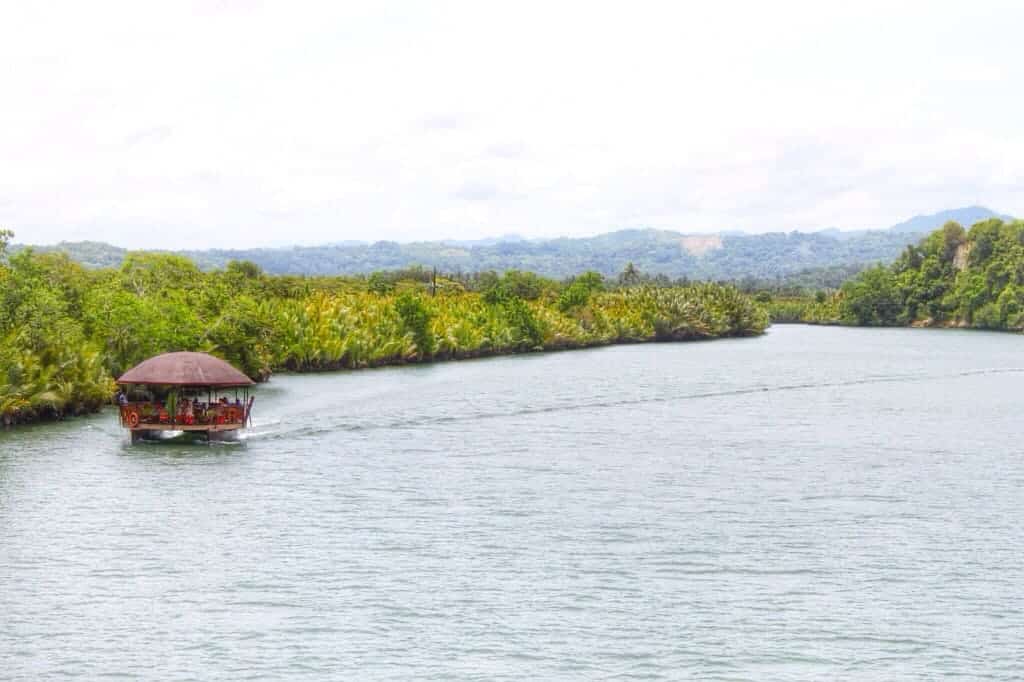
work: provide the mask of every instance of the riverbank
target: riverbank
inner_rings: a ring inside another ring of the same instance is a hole
[[[962,318],[936,319],[929,317],[914,319],[908,319],[901,317],[881,323],[859,323],[850,315],[844,316],[842,294],[837,292],[823,301],[809,297],[801,299],[791,297],[768,303],[768,309],[772,325],[781,324],[803,324],[825,326],[949,329],[987,331],[1010,333],[1024,333],[1024,327],[1003,325],[999,326],[989,326],[983,321],[970,322]]]
[[[565,342],[524,349],[491,349],[452,353],[425,358],[414,355],[407,357],[395,357],[380,359],[355,366],[349,366],[342,363],[324,364],[299,368],[281,367],[264,377],[262,383],[270,381],[275,373],[308,374],[343,372],[352,372],[368,369],[414,365],[445,364],[471,360],[543,353],[557,353],[613,346],[661,343],[682,343],[730,338],[750,337],[762,334],[763,331],[734,333],[711,337],[684,333],[675,337],[661,338],[656,335],[649,338],[625,338],[613,340],[594,340],[587,342]],[[49,421],[58,421],[99,412],[103,407],[114,405],[112,394],[105,399],[93,402],[88,405],[62,411],[50,410],[39,411],[23,419],[18,419],[16,414],[0,414],[0,425],[6,428]],[[110,379],[112,392],[114,379]]]
[[[10,305],[0,323],[0,419],[6,425],[66,417],[95,410],[111,398],[112,379],[148,357],[175,350],[196,350],[217,354],[259,382],[267,380],[275,371],[318,372],[657,341],[684,341],[761,334],[768,325],[767,310],[732,286],[704,283],[672,287],[634,286],[611,288],[594,272],[560,284],[522,272],[457,280],[400,273],[390,279],[382,277],[313,279],[269,276],[241,265],[224,272],[202,273],[185,259],[149,254],[130,259],[117,271],[88,271],[60,256],[19,253],[0,272],[0,298]]]

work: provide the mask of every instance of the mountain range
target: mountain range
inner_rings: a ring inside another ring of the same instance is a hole
[[[612,277],[631,262],[642,272],[695,279],[774,279],[813,269],[845,267],[892,260],[909,244],[951,219],[967,226],[990,217],[1009,218],[981,206],[971,206],[912,218],[884,230],[839,231],[834,228],[817,232],[779,232],[763,234],[729,233],[689,235],[674,231],[647,229],[621,230],[591,237],[530,240],[514,235],[478,241],[430,241],[406,243],[383,241],[372,243],[346,241],[327,245],[223,250],[179,251],[205,269],[222,267],[232,260],[251,260],[269,273],[316,275],[358,274],[420,265],[450,272],[521,269],[560,279],[591,269]],[[102,242],[63,242],[58,245],[35,247],[38,251],[61,251],[89,267],[117,267],[128,251]]]

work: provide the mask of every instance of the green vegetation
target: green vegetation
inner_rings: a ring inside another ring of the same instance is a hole
[[[81,300],[82,270],[61,256],[36,257],[24,253],[7,260],[6,251],[11,233],[0,229],[0,420],[4,425],[40,417],[54,418],[94,410],[109,400],[113,385],[99,348],[87,338],[84,325],[73,315]]]
[[[149,356],[176,350],[201,350],[223,357],[257,380],[266,380],[274,370],[313,371],[641,341],[699,339],[760,334],[769,322],[764,308],[732,286],[706,283],[657,288],[633,266],[612,282],[591,271],[563,283],[521,271],[444,276],[419,268],[354,277],[271,276],[251,262],[231,262],[223,269],[205,272],[184,256],[129,252],[118,268],[87,269],[60,253],[38,253],[26,248],[6,258],[10,234],[0,232],[0,418],[8,424],[93,411],[111,398],[113,378]]]
[[[804,298],[815,295],[817,292],[837,290],[846,282],[868,268],[871,264],[852,264],[815,268],[772,278],[759,278],[744,277],[734,282],[742,291],[759,293],[768,292],[772,297],[793,298]]]
[[[875,326],[950,326],[1005,330],[1024,330],[1024,221],[993,218],[977,222],[968,232],[957,222],[949,222],[914,246],[908,246],[892,265],[869,268],[847,282],[836,292],[818,297],[775,298],[769,304],[773,320]]]
[[[768,300],[762,300],[767,306],[772,323],[840,324],[839,303],[841,296],[838,291],[819,291],[812,295],[773,297]]]
[[[189,251],[180,253],[204,270],[224,269],[231,261],[251,261],[268,273],[327,276],[407,269],[418,265],[428,265],[449,272],[468,272],[520,270],[561,279],[588,271],[598,272],[607,278],[615,278],[630,261],[639,271],[672,279],[735,280],[746,278],[769,281],[811,269],[893,260],[906,245],[922,235],[883,231],[862,232],[854,235],[817,233],[728,234],[698,238],[706,248],[695,248],[682,233],[669,231],[640,229],[619,231],[587,238],[458,243],[437,241],[412,243],[381,242],[264,249]],[[124,249],[94,242],[77,242],[36,248],[37,252],[60,251],[89,267],[117,267],[128,254]]]

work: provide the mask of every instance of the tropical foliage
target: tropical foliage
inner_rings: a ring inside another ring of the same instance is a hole
[[[274,370],[313,371],[641,341],[694,339],[759,334],[768,323],[765,309],[730,285],[708,284],[656,287],[634,270],[611,283],[592,271],[561,283],[523,271],[446,276],[418,268],[353,277],[269,276],[251,262],[231,262],[223,269],[205,273],[186,257],[171,254],[129,253],[118,268],[86,269],[61,254],[22,250],[6,259],[5,248],[11,235],[4,233],[0,240],[0,415],[6,424],[92,411],[111,398],[114,377],[151,355],[177,350],[201,350],[221,356],[258,380],[266,380]]]
[[[93,410],[109,399],[113,385],[99,347],[88,339],[83,323],[73,313],[79,307],[84,271],[63,256],[55,255],[36,257],[26,253],[18,254],[8,261],[3,257],[8,235],[0,234],[0,378],[0,422],[7,424],[43,417],[59,417]]]
[[[914,325],[925,326],[952,326],[1007,330],[1024,330],[1024,221],[1009,221],[994,218],[977,222],[968,232],[958,223],[950,221],[915,245],[908,246],[892,265],[869,268],[844,284],[839,291],[821,300],[807,298],[771,302],[773,319],[780,321],[798,321],[876,326]]]

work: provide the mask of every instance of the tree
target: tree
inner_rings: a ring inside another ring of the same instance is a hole
[[[893,274],[887,267],[880,265],[865,271],[860,277],[842,286],[843,298],[841,305],[841,317],[848,323],[866,326],[887,326],[899,324],[905,321],[901,299]]]
[[[416,346],[417,354],[420,359],[428,358],[434,353],[435,345],[435,340],[430,330],[431,315],[423,301],[417,296],[408,292],[400,295],[395,301],[394,306],[401,320],[404,331],[411,335]]]
[[[618,280],[619,286],[628,287],[639,285],[641,281],[641,275],[634,265],[632,261],[630,261],[619,275]]]
[[[938,247],[936,250],[940,255],[942,261],[952,263],[959,247],[966,241],[967,237],[965,230],[960,224],[954,221],[949,221],[943,225],[941,229],[932,235],[932,237]]]
[[[394,284],[388,280],[385,274],[378,270],[370,275],[367,281],[367,289],[371,292],[381,295],[391,292],[394,288]]]
[[[566,312],[583,307],[589,302],[592,292],[604,290],[604,277],[599,273],[590,270],[573,279],[560,296],[558,302],[559,309]]]
[[[547,285],[545,281],[533,272],[526,272],[518,270],[508,270],[501,279],[500,284],[505,290],[509,294],[525,300],[535,300],[540,297]]]
[[[6,257],[6,253],[9,245],[13,239],[14,235],[14,232],[8,229],[0,229],[0,262],[4,262]]]
[[[120,270],[121,276],[130,289],[141,295],[172,289],[179,290],[195,287],[202,278],[200,270],[193,262],[184,256],[160,253],[132,252],[125,259]]]
[[[260,266],[253,262],[248,260],[232,260],[227,265],[225,269],[227,273],[232,274],[245,279],[258,279],[263,275],[263,271]]]
[[[505,319],[515,334],[515,342],[518,348],[533,349],[541,346],[543,342],[543,332],[541,326],[529,306],[521,298],[511,297],[502,302],[502,310]]]

